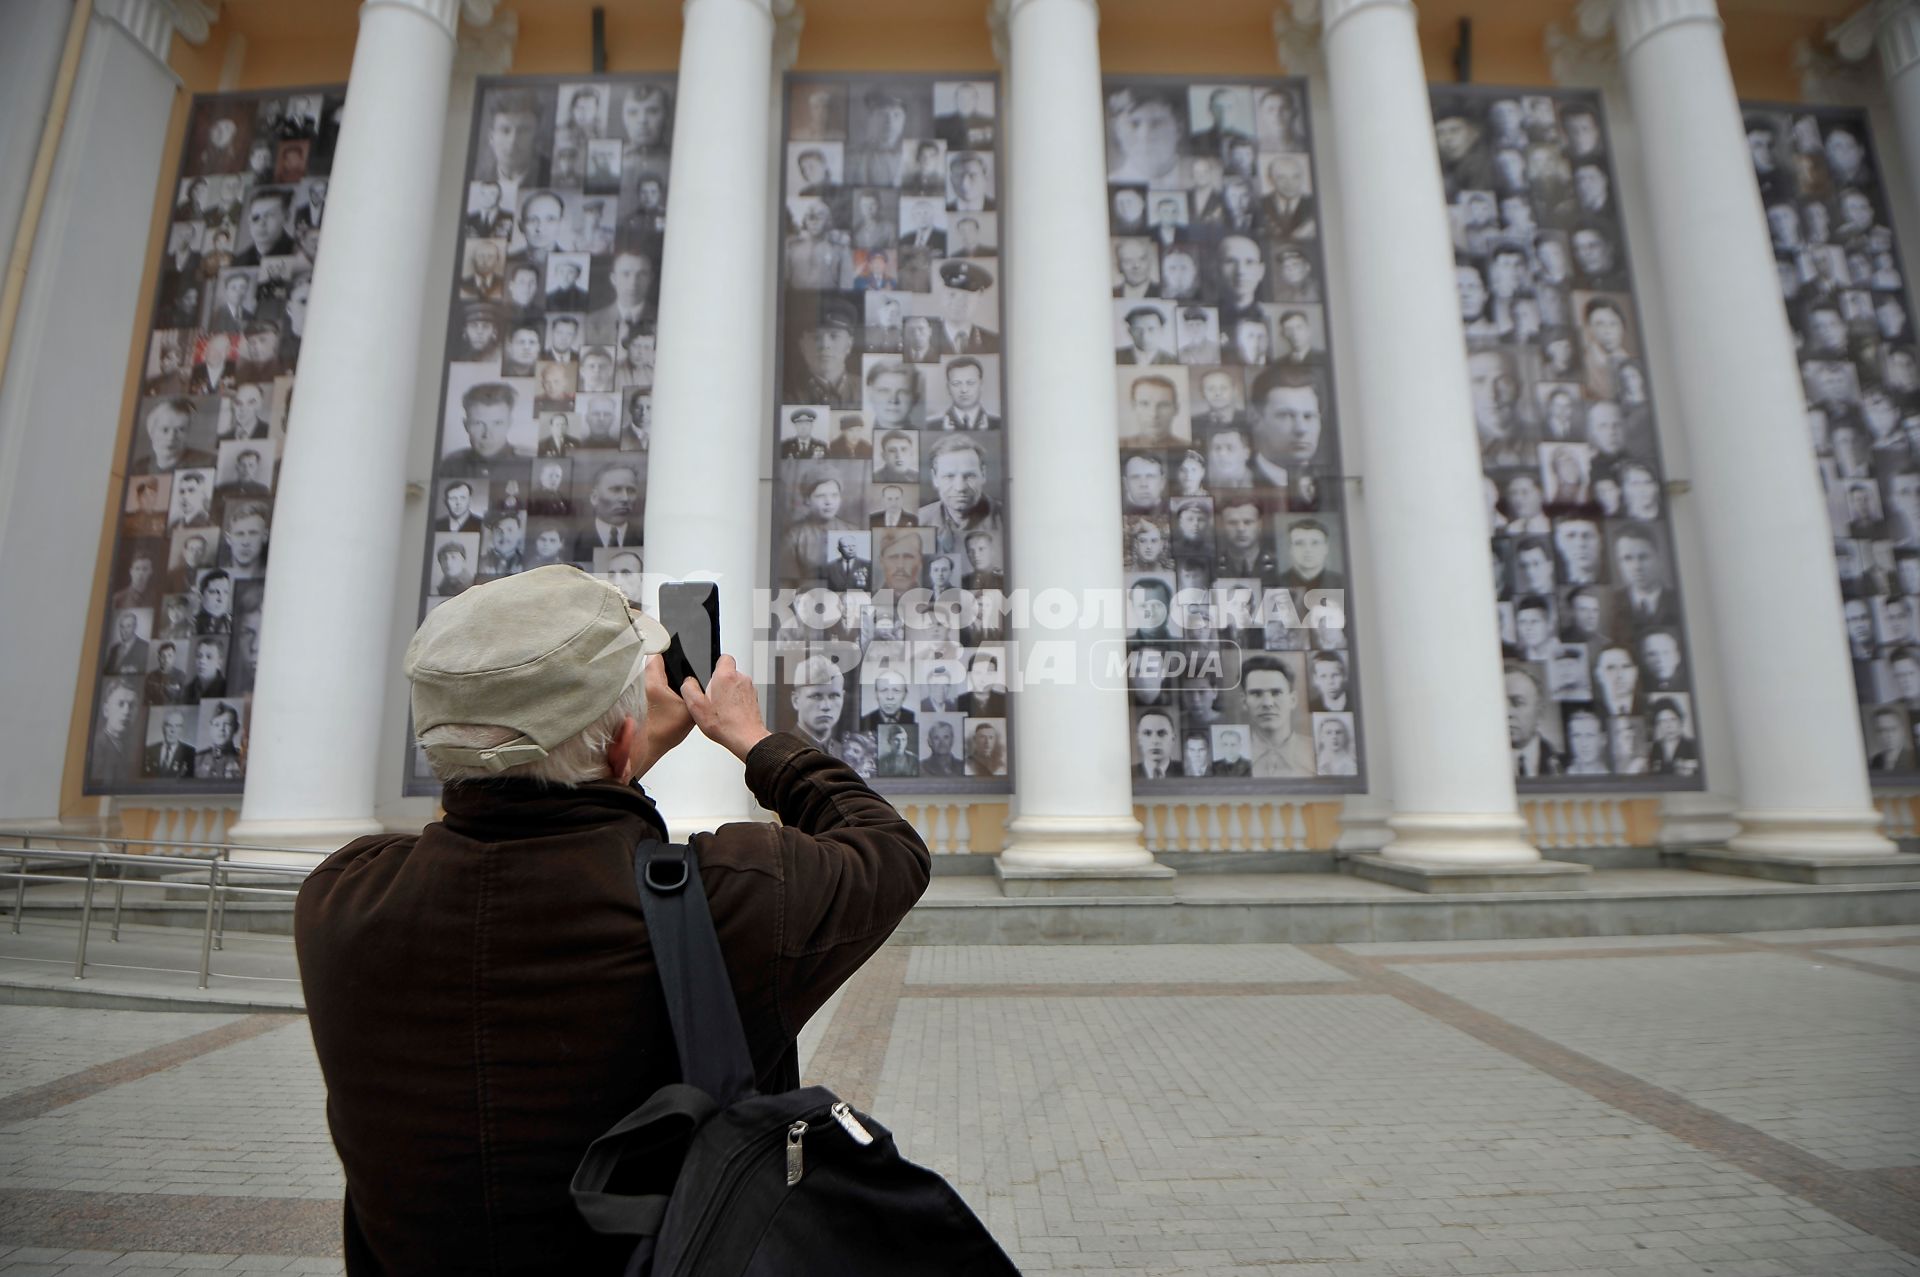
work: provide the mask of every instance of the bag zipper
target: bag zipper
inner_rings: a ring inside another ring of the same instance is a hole
[[[754,1167],[773,1152],[776,1137],[784,1134],[790,1142],[797,1127],[803,1136],[809,1124],[800,1119],[782,1131],[765,1132],[728,1159],[720,1174],[720,1189],[708,1201],[691,1233],[693,1239],[677,1272],[690,1272],[707,1245],[714,1227]],[[802,1155],[798,1147],[788,1142],[788,1187],[799,1182],[794,1170]]]
[[[833,1105],[830,1111],[831,1115],[857,1144],[863,1147],[871,1145],[875,1139],[854,1114],[847,1102],[841,1101]]]
[[[803,1154],[803,1140],[809,1124],[803,1120],[792,1123],[787,1130],[786,1139],[786,1183],[789,1188],[796,1186],[800,1181],[804,1173]]]

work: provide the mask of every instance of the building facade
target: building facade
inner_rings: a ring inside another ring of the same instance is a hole
[[[432,818],[435,788],[411,749],[399,653],[425,610],[478,582],[556,561],[605,575],[645,606],[663,578],[718,579],[727,650],[752,654],[771,718],[857,764],[907,807],[937,851],[991,856],[1008,891],[1154,890],[1169,852],[1353,853],[1408,882],[1467,867],[1550,874],[1556,848],[1728,846],[1724,864],[1876,862],[1913,828],[1920,761],[1920,365],[1902,252],[1920,228],[1920,5],[1618,0],[1532,8],[1361,0],[1181,12],[1092,0],[946,4],[910,23],[866,0],[693,0],[668,8],[411,0],[284,6],[257,0],[30,0],[11,11],[0,208],[16,252],[0,319],[0,576],[6,600],[0,824],[312,846]],[[682,829],[754,816],[732,759],[693,744],[654,777]]]

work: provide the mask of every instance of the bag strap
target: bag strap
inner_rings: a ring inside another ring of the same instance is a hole
[[[607,1191],[607,1186],[623,1162],[630,1157],[644,1166],[665,1150],[675,1153],[666,1163],[675,1165],[692,1135],[718,1108],[711,1098],[694,1087],[676,1082],[664,1087],[592,1143],[576,1169],[569,1189],[579,1214],[596,1233],[649,1237],[657,1234],[670,1197],[663,1193],[636,1195]]]
[[[640,840],[635,853],[636,882],[666,1002],[684,1082],[707,1093],[722,1108],[755,1091],[754,1070],[730,980],[692,848],[663,842],[649,836]]]

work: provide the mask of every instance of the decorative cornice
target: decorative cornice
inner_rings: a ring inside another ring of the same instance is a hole
[[[1284,70],[1294,75],[1312,75],[1322,66],[1322,0],[1287,0],[1273,13],[1272,24],[1277,59]]]
[[[1350,15],[1367,8],[1387,6],[1405,9],[1411,13],[1414,7],[1411,0],[1326,0],[1319,6],[1323,38]]]
[[[1617,32],[1619,50],[1623,59],[1642,42],[1665,30],[1688,23],[1705,22],[1718,26],[1722,25],[1714,0],[1615,0],[1612,9],[1612,19]],[[1584,11],[1580,16],[1583,28],[1589,18]]]

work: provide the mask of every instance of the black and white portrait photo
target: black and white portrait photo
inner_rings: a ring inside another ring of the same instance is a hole
[[[339,118],[344,89],[203,94],[192,98],[160,259],[118,510],[107,608],[100,618],[101,681],[96,685],[84,785],[88,794],[234,794],[244,781],[248,720],[284,432],[330,185],[334,146],[321,123]],[[499,295],[504,253],[475,248],[462,257],[460,303],[485,308]]]
[[[782,161],[778,400],[772,412],[773,498],[772,586],[802,599],[768,636],[794,655],[776,663],[775,718],[880,782],[1004,793],[1008,774],[1005,474],[1000,241],[999,83],[988,78],[788,75]]]
[[[1346,649],[1345,517],[1324,303],[1319,220],[1304,80],[1247,82],[1118,78],[1107,81],[1109,243],[1123,561],[1128,571],[1128,651],[1136,788],[1146,792],[1215,787],[1245,778],[1263,789],[1343,792],[1364,774],[1355,684]]]
[[[1555,791],[1631,774],[1640,786],[1691,788],[1701,785],[1692,715],[1682,714],[1670,757],[1696,760],[1655,774],[1648,763],[1647,691],[1657,683],[1643,638],[1658,630],[1657,661],[1685,666],[1686,630],[1666,519],[1666,482],[1658,453],[1649,383],[1604,112],[1599,95],[1582,90],[1525,91],[1438,85],[1432,91],[1435,143],[1445,182],[1475,430],[1483,469],[1515,780]]]
[[[479,583],[550,564],[572,564],[601,576],[639,603],[644,565],[644,517],[658,323],[658,294],[675,92],[671,75],[484,79],[476,96],[460,233],[460,270],[445,352],[444,392],[421,568],[422,611]],[[407,792],[435,793],[429,773],[410,765]]]
[[[1920,651],[1915,648],[1914,621],[1920,609],[1920,402],[1912,335],[1912,314],[1867,114],[1859,108],[1758,106],[1744,110],[1747,144],[1770,232],[1786,315],[1798,346],[1813,458],[1825,489],[1870,775],[1875,784],[1910,785],[1920,778]],[[1649,769],[1667,766],[1661,732],[1677,730],[1653,716]]]

